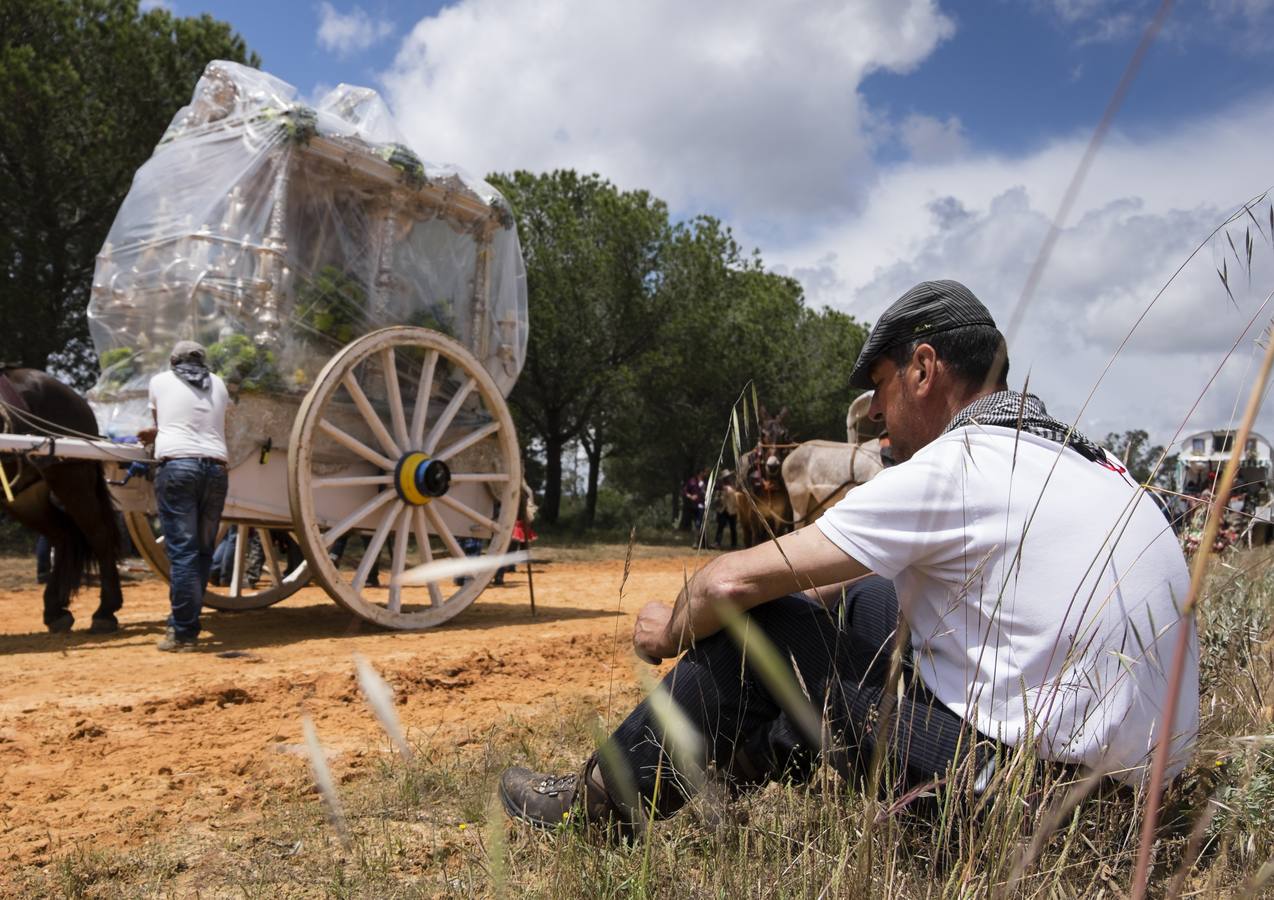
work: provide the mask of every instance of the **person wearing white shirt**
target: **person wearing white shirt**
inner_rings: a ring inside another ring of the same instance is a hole
[[[165,635],[157,645],[161,651],[178,652],[195,649],[200,629],[201,603],[208,583],[216,536],[228,488],[225,424],[229,396],[224,380],[209,370],[204,346],[192,341],[179,341],[170,355],[170,370],[153,375],[149,385],[149,404],[156,426],[140,434],[144,442],[154,439],[154,453],[159,462],[155,491],[165,549],[170,561],[170,614]]]
[[[1121,464],[1072,428],[1050,417],[1039,398],[1007,389],[1007,347],[987,308],[958,281],[929,281],[905,293],[877,321],[852,370],[850,386],[875,391],[868,415],[888,429],[896,465],[851,492],[817,522],[767,544],[714,559],[690,579],[672,607],[650,602],[637,614],[633,642],[638,655],[652,661],[683,655],[661,685],[696,733],[669,735],[649,699],[636,708],[578,774],[554,776],[511,767],[501,778],[500,795],[510,816],[548,827],[578,806],[587,822],[631,826],[645,812],[669,816],[687,801],[709,766],[741,785],[807,774],[819,750],[851,778],[862,777],[879,745],[902,791],[947,779],[981,793],[1007,755],[1028,742],[1034,758],[1135,786],[1145,782],[1156,745],[1169,741],[1169,778],[1187,762],[1198,727],[1198,647],[1193,620],[1179,612],[1189,586],[1185,561],[1168,521]],[[740,613],[774,650],[798,691],[781,691],[724,628],[726,616]],[[1165,733],[1167,673],[1182,628],[1190,651],[1171,733]],[[879,731],[891,654],[901,628],[904,676],[889,731]]]

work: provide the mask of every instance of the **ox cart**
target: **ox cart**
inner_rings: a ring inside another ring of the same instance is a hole
[[[215,609],[253,609],[279,602],[313,580],[350,612],[386,628],[420,629],[448,621],[475,600],[494,572],[408,584],[398,577],[408,568],[447,557],[504,552],[515,524],[521,480],[520,452],[506,400],[524,362],[527,334],[525,271],[512,214],[496,190],[452,167],[428,166],[406,145],[378,94],[342,84],[313,108],[297,102],[295,88],[259,71],[220,60],[208,66],[189,105],[178,113],[150,160],[138,172],[98,259],[89,309],[90,327],[103,372],[89,396],[106,442],[7,436],[4,447],[105,460],[113,495],[140,555],[161,575],[169,573],[149,478],[125,476],[130,463],[147,461],[145,449],[123,443],[149,424],[147,385],[178,339],[199,340],[236,398],[227,419],[229,486],[222,527],[236,532],[229,584],[209,590],[204,602]],[[388,570],[373,584],[384,551]]]

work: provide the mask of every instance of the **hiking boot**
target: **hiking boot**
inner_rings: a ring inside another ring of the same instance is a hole
[[[552,829],[570,821],[573,814],[582,815],[586,825],[606,825],[618,818],[618,811],[606,792],[595,758],[590,758],[582,773],[557,776],[533,772],[523,767],[512,767],[504,771],[499,780],[499,796],[509,817],[539,828]]]
[[[189,652],[196,649],[196,638],[179,638],[174,629],[169,628],[164,636],[156,645],[158,650],[164,652]]]

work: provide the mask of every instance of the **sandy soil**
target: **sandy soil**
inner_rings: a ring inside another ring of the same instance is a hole
[[[153,577],[126,582],[120,633],[102,638],[85,633],[95,597],[76,598],[77,632],[54,636],[43,632],[36,586],[11,590],[13,565],[0,578],[0,870],[13,863],[40,864],[78,844],[124,848],[182,830],[213,830],[254,815],[272,791],[293,788],[305,770],[299,715],[311,714],[338,776],[346,780],[374,761],[385,739],[357,692],[351,655],[365,654],[397,691],[400,714],[413,739],[459,746],[482,740],[483,731],[510,716],[532,714],[581,692],[605,693],[612,683],[632,685],[636,670],[628,643],[632,613],[648,600],[672,598],[694,558],[649,550],[634,562],[621,605],[622,560],[548,562],[534,572],[538,616],[530,615],[525,573],[512,576],[504,587],[490,587],[471,608],[443,627],[420,633],[389,633],[369,627],[312,587],[265,611],[205,614],[206,636],[198,653],[164,654],[153,649],[167,610],[166,585]]]

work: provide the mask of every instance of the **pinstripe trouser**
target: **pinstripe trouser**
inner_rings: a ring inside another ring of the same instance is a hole
[[[693,795],[709,765],[737,782],[754,783],[781,776],[799,779],[811,771],[817,747],[850,778],[865,773],[879,738],[876,727],[899,611],[893,583],[874,575],[850,586],[842,603],[833,611],[797,593],[751,609],[749,629],[758,629],[773,647],[790,685],[793,664],[799,676],[797,689],[809,697],[811,710],[785,710],[776,697],[772,674],[767,685],[766,666],[756,661],[763,651],[744,651],[725,630],[696,643],[664,679],[661,685],[693,727],[670,725],[674,718],[658,711],[647,697],[617,728],[598,760],[613,800],[627,807],[636,798],[659,816],[671,815]],[[904,688],[886,746],[890,777],[904,790],[941,776],[973,752],[973,765],[981,767],[1003,746],[984,736],[938,701],[910,671],[909,659],[903,675]]]

